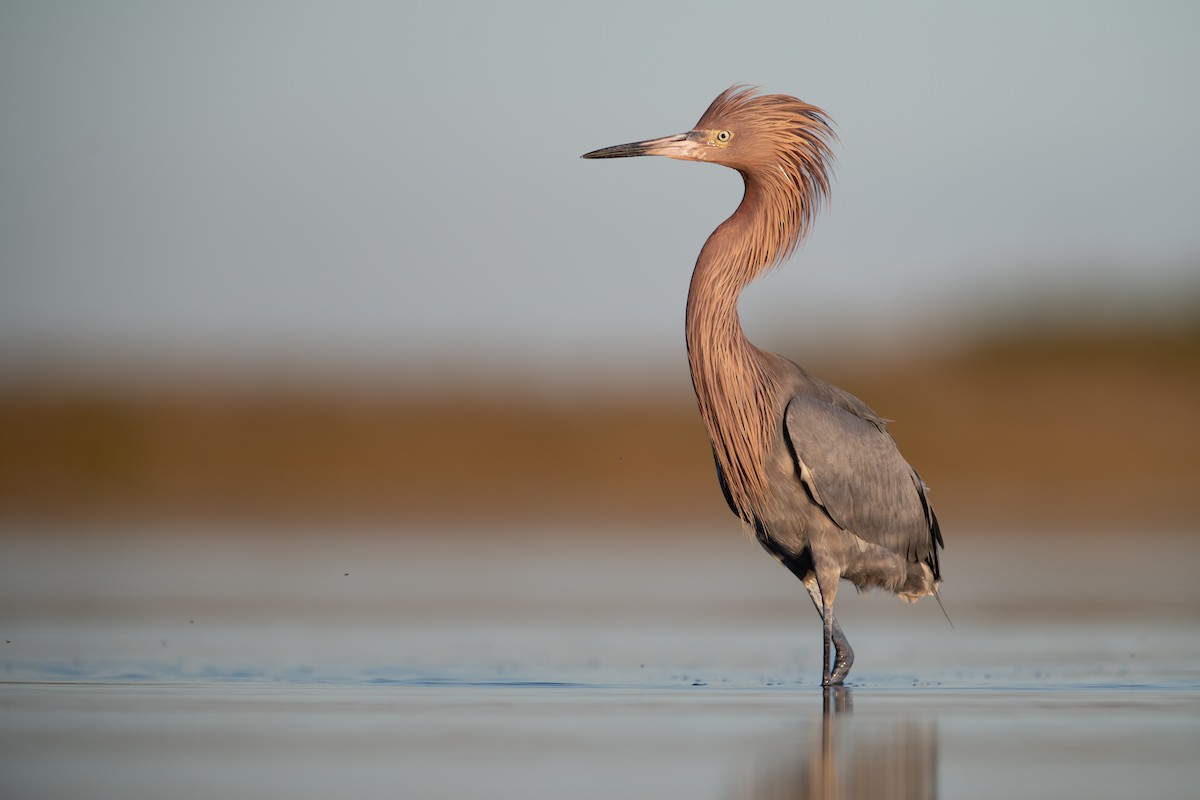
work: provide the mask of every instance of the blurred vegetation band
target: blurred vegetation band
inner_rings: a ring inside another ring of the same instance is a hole
[[[630,517],[658,520],[719,519],[728,513],[713,488],[712,455],[689,398],[649,387],[645,396],[606,403],[582,400],[588,393],[562,399],[416,394],[355,389],[247,391],[244,386],[151,384],[123,390],[58,380],[52,386],[9,380],[0,391],[0,516],[45,518],[109,515],[429,517],[444,518]],[[946,523],[1075,524],[1168,523],[1200,512],[1200,425],[1200,346],[1190,334],[995,341],[958,357],[872,367],[813,370],[844,385],[890,419],[895,436],[933,488],[933,499]]]

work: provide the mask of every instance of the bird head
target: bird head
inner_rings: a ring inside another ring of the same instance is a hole
[[[604,148],[587,153],[582,158],[593,159],[659,155],[677,159],[716,163],[738,170],[747,176],[790,176],[794,182],[820,186],[823,195],[829,186],[827,164],[832,158],[830,143],[836,137],[823,110],[786,95],[759,95],[753,87],[735,85],[717,97],[692,130],[674,135]]]
[[[830,169],[833,159],[830,143],[837,138],[823,110],[787,95],[760,95],[751,87],[735,85],[717,97],[692,130],[681,134],[600,149],[581,156],[590,159],[659,155],[677,159],[716,163],[738,170],[744,178],[747,191],[739,210],[757,214],[748,256],[758,269],[779,265],[791,254],[806,235],[816,211],[828,197],[831,180]]]

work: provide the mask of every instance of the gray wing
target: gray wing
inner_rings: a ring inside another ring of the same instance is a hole
[[[855,397],[850,405],[841,392],[826,399],[800,394],[793,397],[786,408],[784,428],[807,492],[835,523],[865,540],[887,548],[911,561],[928,562],[938,578],[937,547],[942,544],[939,525],[926,496],[926,487],[914,469],[904,460],[883,422]]]

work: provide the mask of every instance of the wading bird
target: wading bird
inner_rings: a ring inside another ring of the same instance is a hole
[[[752,88],[735,85],[717,97],[692,130],[681,134],[600,149],[581,156],[590,159],[657,155],[729,166],[742,174],[746,191],[736,211],[709,236],[696,262],[687,299],[685,333],[691,374],[701,416],[711,440],[720,485],[731,509],[753,532],[762,546],[801,579],[824,622],[823,686],[842,684],[853,663],[853,652],[832,611],[839,580],[846,579],[860,589],[883,588],[910,602],[936,592],[940,577],[938,550],[944,542],[922,479],[900,454],[884,420],[850,393],[814,377],[785,358],[756,348],[745,337],[736,308],[741,290],[756,277],[787,259],[802,241],[830,187],[831,143],[836,137],[823,110],[786,95],[760,95]]]

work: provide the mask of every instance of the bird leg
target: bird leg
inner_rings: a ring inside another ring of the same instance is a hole
[[[822,686],[842,685],[854,662],[854,653],[832,610],[832,602],[835,589],[829,592],[829,604],[825,604],[824,597],[815,575],[810,572],[802,580],[818,613],[822,617],[824,633],[823,639],[824,647],[824,667],[822,675]],[[835,653],[831,670],[831,645]]]
[[[853,664],[854,654],[839,624],[832,613],[832,607],[830,607],[829,614],[832,619],[831,637],[836,650],[836,659],[830,674],[830,685],[842,685]]]

